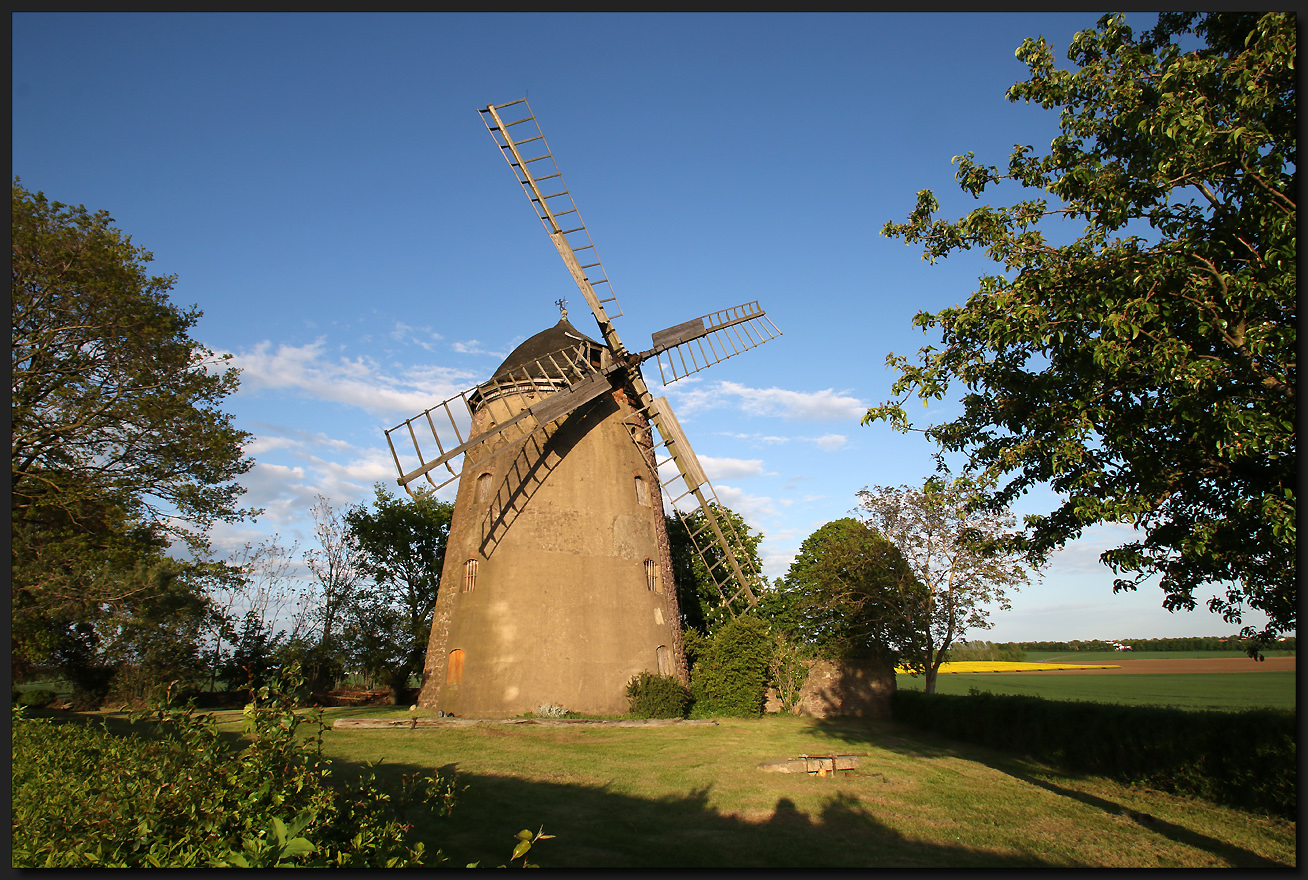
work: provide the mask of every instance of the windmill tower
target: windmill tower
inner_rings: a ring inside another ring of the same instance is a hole
[[[688,680],[664,517],[664,501],[680,514],[692,503],[701,513],[687,530],[731,612],[754,606],[757,577],[729,520],[719,514],[715,494],[665,398],[652,398],[639,365],[655,358],[664,385],[781,335],[755,302],[715,312],[653,334],[649,351],[628,352],[611,322],[622,314],[592,242],[526,99],[479,110],[599,325],[601,340],[591,339],[569,323],[562,299],[560,322],[521,343],[485,383],[433,407],[385,432],[402,484],[409,492],[421,478],[434,490],[459,481],[427,656],[420,705],[465,717],[508,717],[551,704],[589,713],[625,712],[625,685],[637,672],[655,671]],[[506,123],[500,112],[518,106],[526,115]]]

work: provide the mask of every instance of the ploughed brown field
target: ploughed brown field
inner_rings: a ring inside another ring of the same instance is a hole
[[[1025,675],[1055,675],[1203,673],[1295,671],[1296,656],[1268,657],[1261,663],[1246,657],[1157,659],[1134,659],[1127,657],[1110,661],[1121,665],[1116,668],[1100,668],[1065,670],[1042,670],[1021,673]]]

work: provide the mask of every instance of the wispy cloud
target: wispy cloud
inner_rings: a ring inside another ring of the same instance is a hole
[[[698,456],[707,476],[712,480],[740,478],[758,476],[764,473],[762,460],[748,460],[729,458],[720,458],[705,456]]]
[[[490,351],[482,348],[479,340],[473,339],[465,341],[455,341],[450,343],[451,349],[457,353],[473,355],[484,355],[493,356],[502,359],[507,357],[508,352],[504,352]]]
[[[435,332],[428,326],[416,327],[397,321],[388,336],[401,343],[417,345],[428,351],[433,352],[437,350],[436,343],[443,338],[440,334]]]
[[[771,446],[778,445],[783,445],[789,443],[791,438],[787,437],[768,435],[764,435],[756,433],[717,432],[719,435],[745,441],[755,445]]]
[[[860,419],[868,406],[858,399],[829,389],[812,392],[802,392],[779,388],[754,388],[738,383],[724,381],[700,386],[693,385],[668,389],[669,395],[676,395],[679,412],[691,414],[697,411],[726,407],[735,407],[751,415],[770,416],[796,420],[821,421],[850,421]]]
[[[276,350],[265,340],[249,351],[234,353],[233,364],[242,370],[240,394],[263,390],[294,391],[305,397],[355,406],[379,417],[392,418],[397,415],[411,415],[463,390],[474,377],[466,370],[440,367],[400,368],[393,375],[369,358],[331,358],[325,352],[324,339],[302,346],[279,345]]]
[[[761,530],[762,520],[766,517],[774,517],[779,514],[770,497],[750,495],[740,488],[724,484],[716,486],[715,490],[719,501],[742,516],[752,528]]]
[[[820,449],[827,452],[835,451],[845,446],[848,441],[847,435],[830,433],[814,438],[801,438],[816,445]]]

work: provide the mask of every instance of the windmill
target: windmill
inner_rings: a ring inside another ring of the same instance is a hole
[[[634,353],[623,345],[611,321],[622,314],[601,261],[528,103],[523,99],[479,111],[599,325],[601,341],[586,337],[567,320],[566,301],[560,300],[561,321],[520,344],[487,381],[385,431],[402,487],[435,490],[459,481],[419,703],[452,714],[481,717],[510,716],[551,704],[582,712],[625,712],[625,684],[636,672],[655,671],[688,680],[663,510],[665,498],[682,519],[729,612],[736,614],[756,604],[757,574],[666,399],[651,396],[640,365],[655,359],[664,386],[781,335],[755,301],[708,314],[652,334],[652,348]],[[699,516],[684,513],[692,503]]]

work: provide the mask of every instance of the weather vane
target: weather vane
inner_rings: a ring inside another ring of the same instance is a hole
[[[556,306],[560,309],[562,319],[566,319],[567,314],[566,306],[569,300],[561,298],[555,301]]]

